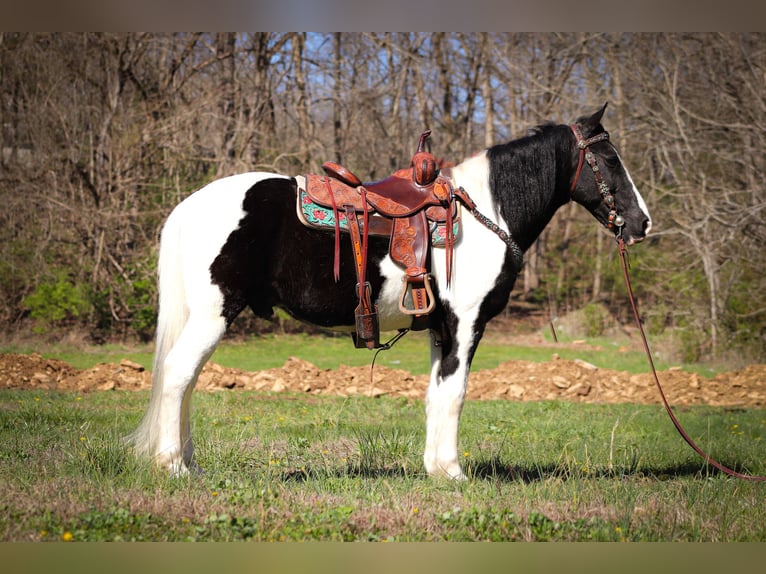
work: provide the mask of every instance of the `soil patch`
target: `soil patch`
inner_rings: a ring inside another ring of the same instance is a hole
[[[587,403],[629,403],[658,404],[661,400],[650,373],[632,375],[626,372],[601,369],[582,361],[554,360],[548,362],[508,361],[495,368],[471,373],[467,397],[471,400],[497,399],[527,401],[559,399]],[[371,377],[370,368],[341,366],[336,369],[322,369],[306,361],[291,356],[282,367],[250,373],[208,362],[200,376],[197,388],[203,391],[224,391],[251,390],[313,394],[383,396],[424,397],[428,382],[427,375],[413,375],[406,371],[377,365]],[[138,364],[127,360],[114,364],[100,364],[89,369],[79,370],[62,361],[44,358],[39,355],[0,354],[0,389],[43,389],[81,392],[148,389],[151,385],[151,373]],[[676,369],[659,372],[659,376],[669,402],[675,405],[702,405],[748,407],[764,407],[766,403],[766,365],[755,364],[742,369],[719,374],[710,379]]]

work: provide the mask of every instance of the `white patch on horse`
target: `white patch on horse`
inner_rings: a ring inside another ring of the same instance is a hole
[[[495,285],[498,276],[502,270],[507,246],[494,234],[466,212],[462,218],[463,231],[455,246],[451,282],[447,287],[446,264],[443,252],[439,250],[432,251],[432,271],[438,283],[440,296],[452,309],[459,319],[454,342],[458,363],[457,370],[445,377],[441,376],[441,350],[432,346],[430,380],[426,398],[427,430],[424,463],[429,474],[456,479],[466,479],[459,461],[457,445],[459,421],[465,397],[470,366],[469,355],[476,333],[474,327],[483,301]],[[453,168],[453,185],[465,188],[481,212],[488,214],[502,228],[507,231],[506,224],[495,210],[489,186],[488,160],[484,152]]]
[[[643,198],[633,180],[627,168],[618,153],[618,157],[623,168],[625,174],[632,187],[633,192],[635,196],[640,209],[644,213],[648,220],[645,229],[645,235],[647,237],[652,227],[652,220],[647,206]]]
[[[451,284],[447,287],[446,264],[443,250],[434,249],[432,253],[432,267],[442,298],[448,302],[458,316],[475,318],[484,299],[494,286],[497,277],[502,271],[506,249],[506,244],[465,210],[461,219],[463,229],[454,250]],[[471,158],[453,169],[453,183],[455,187],[463,187],[475,202],[479,211],[486,214],[504,230],[508,231],[507,225],[496,210],[490,191],[488,169],[488,161],[485,152]]]
[[[387,254],[380,262],[379,268],[384,281],[376,302],[378,309],[378,317],[381,331],[389,331],[409,328],[412,323],[412,316],[403,314],[399,309],[403,288],[404,270],[392,260]]]
[[[152,389],[149,406],[138,428],[127,439],[133,443],[137,453],[152,456],[158,465],[168,468],[174,474],[181,474],[196,466],[190,427],[190,398],[199,373],[225,332],[225,320],[222,315],[223,295],[219,287],[211,282],[210,267],[232,231],[237,228],[243,215],[242,204],[245,193],[260,180],[275,175],[261,172],[253,172],[216,180],[189,196],[172,211],[163,228],[159,264],[159,309]]]

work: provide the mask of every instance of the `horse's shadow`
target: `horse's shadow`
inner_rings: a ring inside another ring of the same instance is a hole
[[[480,461],[467,470],[470,478],[479,480],[529,483],[542,482],[550,479],[569,480],[580,480],[606,478],[622,480],[629,479],[645,479],[662,481],[687,477],[695,477],[699,478],[721,474],[717,469],[694,462],[688,462],[660,467],[620,468],[600,468],[589,470],[575,470],[556,464],[525,466],[507,464],[495,459]]]
[[[340,468],[329,471],[323,468],[321,470],[310,467],[306,467],[298,470],[288,470],[281,473],[280,478],[282,482],[296,482],[300,483],[327,478],[370,478],[374,479],[381,478],[401,478],[425,476],[425,473],[416,472],[400,467],[388,467],[374,468],[368,467],[360,468],[356,467]]]
[[[688,462],[665,466],[638,468],[634,469],[616,468],[612,469],[574,470],[563,467],[559,464],[524,466],[506,464],[497,459],[476,462],[466,469],[469,480],[477,480],[510,483],[536,483],[552,479],[565,480],[581,480],[605,478],[621,480],[634,479],[644,479],[662,481],[687,477],[703,478],[723,474],[716,469],[696,462]],[[298,470],[287,470],[280,474],[280,480],[287,483],[292,482],[302,483],[327,477],[338,478],[402,478],[429,479],[424,470],[414,471],[401,466],[382,467],[360,466],[349,466],[345,468],[338,468],[331,471],[309,467]]]

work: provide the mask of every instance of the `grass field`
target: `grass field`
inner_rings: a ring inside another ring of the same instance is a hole
[[[0,541],[196,540],[449,541],[680,541],[766,541],[766,485],[730,479],[708,468],[679,438],[664,412],[658,406],[577,404],[565,402],[468,401],[463,412],[460,449],[470,480],[462,483],[428,479],[423,470],[424,408],[422,400],[277,394],[244,391],[194,394],[193,421],[198,458],[205,474],[173,479],[134,458],[118,440],[136,426],[148,399],[148,392],[107,392],[83,394],[37,391],[0,391]],[[683,406],[676,411],[695,440],[725,464],[763,475],[766,471],[766,410]],[[347,338],[290,336],[224,343],[212,360],[251,371],[280,365],[292,354],[324,367],[370,364],[370,353],[353,350]],[[580,358],[603,367],[644,372],[640,353],[614,353],[610,341],[589,341],[585,347],[537,348],[510,346],[490,337],[477,356],[475,368],[491,368],[508,359],[547,360],[555,350],[562,358]],[[42,352],[82,368],[127,357],[150,366],[149,349],[51,347]],[[427,372],[426,342],[421,334],[411,334],[377,361],[418,373]],[[711,374],[706,365],[691,365],[690,370]]]
[[[743,541],[766,540],[766,501],[764,485],[727,478],[707,468],[682,442],[658,407],[625,405],[583,405],[564,402],[521,403],[504,401],[468,402],[465,408],[460,447],[471,480],[461,483],[427,479],[421,465],[424,418],[422,401],[387,398],[308,397],[249,392],[197,393],[194,404],[194,421],[199,461],[206,473],[174,480],[134,459],[117,440],[133,428],[146,404],[146,391],[80,394],[5,390],[0,396],[0,541],[58,540],[71,541],[124,540],[180,541],[195,540],[455,541],[462,540]],[[766,411],[700,407],[684,409],[680,414],[692,435],[726,463],[764,474]]]

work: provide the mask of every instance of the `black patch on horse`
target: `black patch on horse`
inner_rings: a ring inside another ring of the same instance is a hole
[[[220,288],[224,298],[222,313],[228,326],[247,305],[258,317],[272,317],[274,306],[282,307],[297,319],[324,327],[348,326],[354,324],[355,290],[356,279],[350,243],[345,236],[341,237],[340,280],[335,284],[332,274],[334,254],[334,241],[332,233],[306,228],[298,219],[296,213],[297,184],[294,178],[270,178],[256,183],[245,193],[242,208],[245,214],[231,233],[210,267],[211,281]],[[378,265],[388,250],[386,239],[370,237],[368,277],[374,293],[379,293],[383,282]]]

